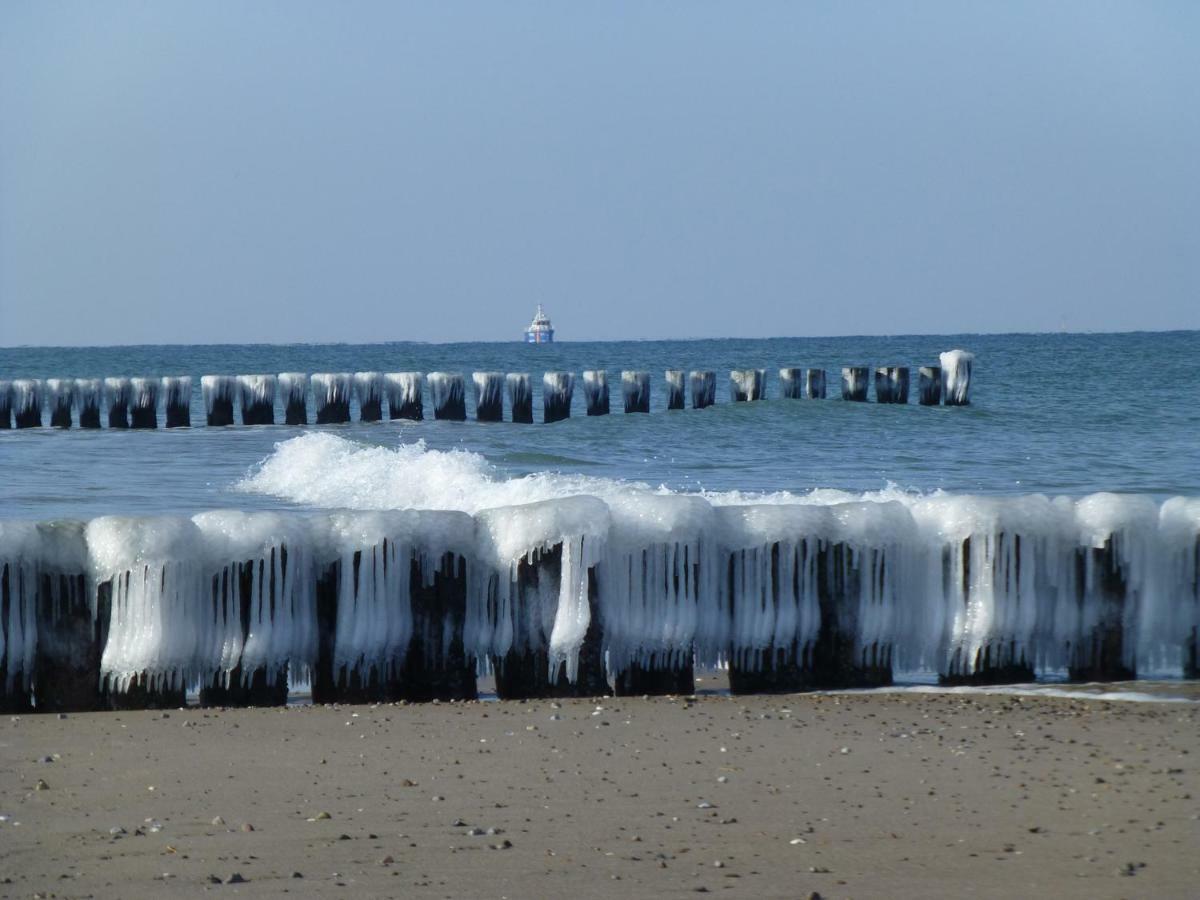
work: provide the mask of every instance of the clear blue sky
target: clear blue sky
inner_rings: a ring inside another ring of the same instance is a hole
[[[0,7],[0,344],[515,339],[541,301],[565,339],[994,331],[1200,328],[1200,2],[985,2],[581,3],[5,2]]]

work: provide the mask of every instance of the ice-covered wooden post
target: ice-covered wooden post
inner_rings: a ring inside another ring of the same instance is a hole
[[[700,409],[712,406],[715,402],[715,373],[711,371],[690,371],[689,376],[692,404],[693,409]]]
[[[507,373],[506,382],[509,398],[512,422],[526,424],[533,423],[533,401],[530,374],[526,373]]]
[[[869,380],[869,368],[865,366],[851,366],[842,368],[842,399],[846,401],[864,402],[867,400]]]
[[[424,375],[419,372],[386,373],[385,379],[390,419],[423,420],[423,397]]]
[[[42,381],[35,379],[19,379],[12,382],[13,400],[12,404],[15,424],[18,429],[34,427],[40,427],[42,423],[43,389]]]
[[[192,395],[192,380],[190,376],[180,376],[176,377],[162,377],[161,384],[164,401],[165,424],[167,428],[190,427],[190,411]]]
[[[824,369],[816,368],[807,368],[804,373],[804,379],[803,396],[809,399],[826,399],[826,374]]]
[[[681,370],[665,370],[665,379],[667,390],[667,410],[673,410],[685,409],[685,373]]]
[[[472,377],[475,395],[477,421],[486,422],[503,422],[503,405],[505,382],[504,373],[498,372],[474,372]]]
[[[545,372],[543,378],[543,393],[544,423],[550,423],[560,421],[569,418],[574,385],[574,374],[567,372]]]
[[[278,390],[284,404],[285,424],[291,426],[308,425],[307,401],[309,378],[306,373],[290,372],[292,373],[280,373],[277,380]]]
[[[213,427],[233,426],[234,422],[234,399],[237,387],[237,380],[234,376],[218,375],[203,375],[201,379],[201,392],[206,412],[206,425]]]
[[[625,413],[648,413],[650,408],[650,377],[648,372],[622,371],[622,390]]]
[[[909,388],[909,371],[908,367],[891,366],[875,368],[875,383],[876,399],[877,403],[906,404],[908,400]]]
[[[941,397],[942,375],[940,366],[921,366],[919,370],[919,404],[925,406],[934,405],[940,405]]]
[[[745,370],[733,370],[730,374],[731,401],[737,402],[758,401],[765,398],[765,369],[749,369]]]
[[[433,372],[427,376],[436,420],[466,421],[465,391],[464,380],[461,373]]]
[[[804,370],[796,367],[786,367],[779,370],[780,388],[780,396],[784,399],[799,399],[803,397],[802,383]]]
[[[267,425],[274,424],[274,409],[277,387],[277,381],[274,375],[259,374],[255,375],[242,375],[238,377],[240,392],[241,414],[243,425]]]
[[[315,410],[316,424],[337,424],[350,422],[350,403],[352,391],[352,377],[350,373],[314,373],[311,377],[311,382]]]
[[[942,392],[944,404],[950,406],[962,406],[969,405],[969,391],[974,359],[974,355],[964,350],[951,350],[940,354],[940,359],[942,374]]]
[[[71,379],[55,379],[46,379],[46,389],[49,400],[50,410],[50,426],[60,428],[70,428],[72,424],[73,391],[74,385]]]
[[[0,380],[0,429],[7,430],[11,429],[12,425],[12,386],[10,381],[6,380]]]
[[[76,407],[78,411],[79,428],[96,429],[101,428],[102,379],[94,378],[76,379],[74,385]]]
[[[354,376],[354,392],[359,404],[360,421],[367,422],[375,422],[382,420],[382,411],[384,378],[381,372],[356,372]]]
[[[157,429],[157,411],[159,382],[157,378],[138,377],[131,379],[131,392],[130,419],[131,427],[137,429]]]
[[[593,416],[608,415],[610,411],[610,396],[606,370],[587,370],[582,373],[585,403],[587,416]]]

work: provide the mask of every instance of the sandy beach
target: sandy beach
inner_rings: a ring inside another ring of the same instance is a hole
[[[626,699],[137,712],[4,717],[0,738],[0,897],[278,896],[541,897],[681,896],[707,892],[733,897],[1014,897],[1188,897],[1200,882],[1200,790],[1196,762],[1200,705],[1064,698],[879,693],[868,694]]]

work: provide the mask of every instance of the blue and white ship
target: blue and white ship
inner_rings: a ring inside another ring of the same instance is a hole
[[[525,332],[525,343],[553,343],[554,331],[550,319],[544,312],[543,307],[539,304],[535,315],[530,325]]]

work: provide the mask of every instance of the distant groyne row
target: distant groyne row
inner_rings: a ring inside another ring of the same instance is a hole
[[[303,425],[349,423],[356,407],[359,421],[399,420],[467,420],[467,380],[460,372],[358,372],[353,373],[205,375],[198,379],[206,426],[270,424]],[[57,378],[0,380],[0,429],[41,427],[122,428],[192,427],[194,388],[192,376],[160,377]],[[471,379],[475,418],[482,422],[506,421],[517,423],[534,423],[534,390],[530,373],[473,372]],[[941,354],[940,365],[918,367],[916,401],[922,405],[968,405],[973,356],[961,350]],[[841,369],[840,398],[851,402],[867,402],[873,385],[876,403],[908,404],[912,370],[906,366],[846,366]],[[710,370],[666,370],[663,381],[667,410],[702,409],[717,403],[717,374]],[[574,372],[545,372],[542,381],[542,421],[548,423],[569,419],[577,380]],[[826,369],[788,367],[779,369],[780,399],[826,399]],[[625,370],[620,373],[620,400],[625,413],[649,413],[653,380],[647,371]],[[755,368],[729,372],[730,401],[751,402],[766,399],[767,369]],[[608,371],[588,369],[581,374],[587,416],[607,415],[611,408]]]

